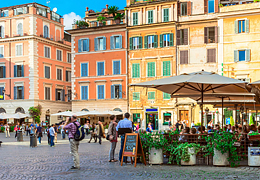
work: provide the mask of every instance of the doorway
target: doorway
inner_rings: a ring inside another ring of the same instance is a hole
[[[179,119],[181,122],[185,121],[185,123],[188,127],[190,123],[189,120],[189,110],[180,110],[179,113]]]
[[[157,114],[153,113],[146,113],[146,129],[148,127],[148,123],[151,122],[153,129],[154,130],[158,130],[158,114],[156,113]]]

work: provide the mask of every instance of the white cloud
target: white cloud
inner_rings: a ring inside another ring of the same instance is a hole
[[[71,13],[63,15],[64,20],[65,30],[72,29],[72,24],[74,24],[74,20],[80,20],[81,18],[81,16],[77,15],[75,14],[77,13],[72,12]]]

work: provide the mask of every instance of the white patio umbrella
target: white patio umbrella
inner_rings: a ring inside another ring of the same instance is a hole
[[[62,116],[69,117],[73,115],[74,115],[76,114],[70,111],[65,111],[63,112],[56,113],[54,114],[50,114],[53,116]]]
[[[20,119],[30,117],[30,115],[29,114],[25,114],[20,112],[16,112],[18,113],[12,114],[12,118],[16,119]]]
[[[114,111],[106,110],[108,111],[104,111],[103,113],[109,115],[121,115],[124,113],[119,111]]]
[[[6,119],[13,118],[12,114],[2,113],[0,113],[0,119]]]
[[[201,112],[203,112],[203,102],[205,94],[224,93],[248,93],[247,89],[245,88],[246,82],[227,77],[219,75],[213,72],[207,72],[203,70],[201,71],[187,74],[183,74],[176,76],[146,82],[135,84],[130,85],[133,86],[137,86],[141,87],[154,88],[166,93],[173,95],[177,95],[175,94],[182,95],[188,97],[191,95],[196,95],[201,97]],[[203,123],[203,113],[201,113],[201,127]]]

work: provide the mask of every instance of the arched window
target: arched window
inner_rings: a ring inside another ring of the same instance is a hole
[[[3,38],[4,38],[4,27],[2,26],[0,26],[0,37]]]
[[[24,109],[22,107],[18,107],[15,111],[15,113],[21,112],[19,113],[25,113]]]
[[[120,108],[116,108],[112,111],[117,111],[122,112],[122,111]]]
[[[0,113],[6,113],[5,109],[4,108],[0,108]]]
[[[44,27],[44,38],[48,38],[49,36],[49,28],[46,24]]]
[[[23,24],[21,23],[20,22],[17,26],[17,34],[21,36],[23,36]]]
[[[80,111],[85,111],[89,112],[89,110],[87,109],[83,109]]]

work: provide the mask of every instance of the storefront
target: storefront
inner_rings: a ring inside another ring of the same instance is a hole
[[[151,123],[153,128],[153,130],[158,130],[158,108],[148,108],[145,110],[146,114],[146,129],[148,125],[148,123]]]

